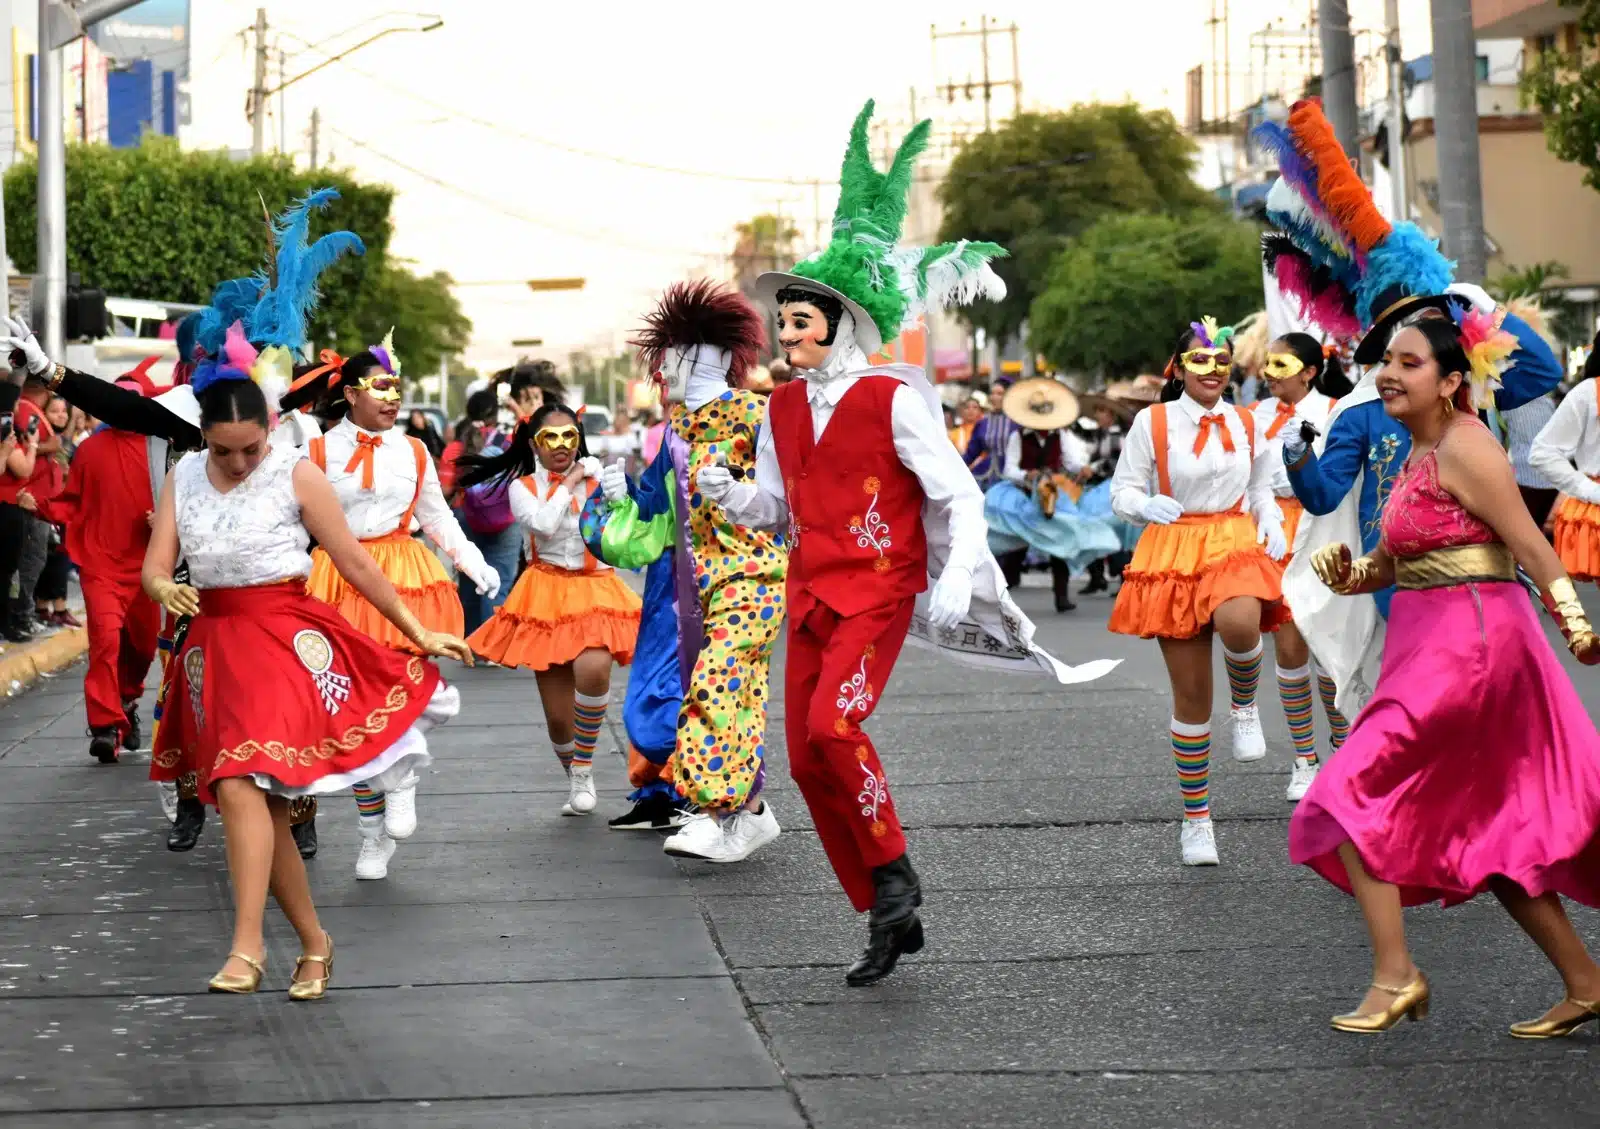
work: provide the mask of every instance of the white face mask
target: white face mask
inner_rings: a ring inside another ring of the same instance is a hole
[[[727,375],[731,367],[732,353],[709,345],[676,345],[668,348],[662,357],[659,371],[668,403],[686,403],[693,410],[728,390]]]
[[[852,314],[847,310],[842,313],[833,341],[824,363],[820,369],[804,370],[800,373],[805,379],[818,383],[827,383],[838,378],[870,367],[868,358],[856,342],[854,334],[854,322]]]

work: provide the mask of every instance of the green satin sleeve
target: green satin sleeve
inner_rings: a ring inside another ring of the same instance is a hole
[[[601,557],[616,568],[635,570],[644,568],[658,560],[673,545],[676,526],[675,498],[668,510],[648,520],[641,519],[636,502],[630,497],[611,504],[601,539]]]

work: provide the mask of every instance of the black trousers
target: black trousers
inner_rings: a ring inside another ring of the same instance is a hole
[[[11,597],[33,515],[12,504],[0,503],[0,612],[9,617],[12,602]]]
[[[1519,491],[1536,525],[1542,529],[1559,493],[1556,489],[1544,489],[1519,486]]]

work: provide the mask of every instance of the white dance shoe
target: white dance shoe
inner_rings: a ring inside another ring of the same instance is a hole
[[[597,804],[597,796],[593,778],[592,765],[574,765],[570,771],[569,784],[570,788],[568,800],[561,811],[563,816],[576,816],[592,814]]]
[[[1286,791],[1286,799],[1292,803],[1297,803],[1305,796],[1319,773],[1320,764],[1308,762],[1305,758],[1297,757],[1292,772],[1291,778]]]
[[[742,861],[780,836],[781,828],[770,803],[764,803],[760,814],[745,809],[738,812],[724,822],[722,847],[718,853],[706,859],[711,862],[723,864]]]
[[[419,778],[414,773],[399,787],[385,794],[384,830],[392,840],[403,840],[412,836],[418,827],[415,807],[416,791]]]
[[[396,849],[397,843],[385,833],[381,832],[370,837],[363,834],[356,864],[356,876],[358,880],[381,880],[387,878],[387,866]]]
[[[676,833],[666,839],[663,845],[664,852],[670,855],[707,861],[717,861],[725,849],[725,829],[723,823],[709,814],[702,812],[692,815]]]
[[[1209,817],[1204,819],[1183,821],[1180,839],[1183,866],[1214,866],[1220,864],[1212,821]]]
[[[1233,758],[1239,762],[1252,762],[1264,758],[1267,751],[1258,707],[1250,706],[1231,710]]]

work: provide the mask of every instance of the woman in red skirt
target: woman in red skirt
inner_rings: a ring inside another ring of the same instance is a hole
[[[313,536],[344,577],[426,654],[472,660],[463,640],[423,629],[351,532],[326,477],[293,449],[270,445],[267,400],[250,374],[254,351],[231,335],[227,358],[197,371],[194,380],[206,449],[183,457],[163,490],[143,571],[143,589],[171,612],[196,616],[176,664],[168,709],[152,752],[152,778],[170,781],[191,768],[198,773],[200,799],[221,809],[236,915],[231,952],[209,987],[217,992],[250,993],[259,988],[265,957],[263,919],[269,886],[302,942],[288,994],[296,1001],[321,998],[332,972],[333,942],[320,925],[288,820],[289,800],[371,782],[378,788],[429,762],[425,730],[455,714],[460,698],[424,659],[385,648],[353,628],[333,608],[305,594]],[[190,585],[175,584],[172,570],[181,555],[189,564]]]

